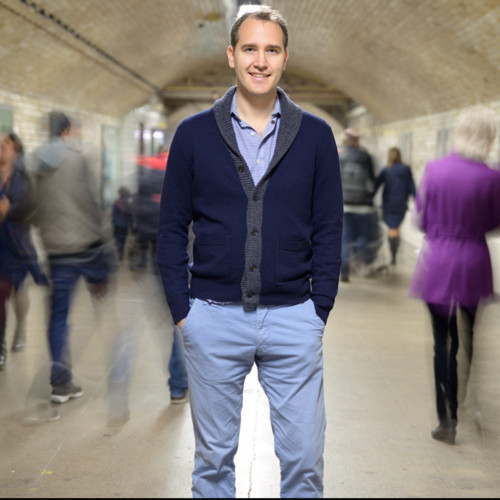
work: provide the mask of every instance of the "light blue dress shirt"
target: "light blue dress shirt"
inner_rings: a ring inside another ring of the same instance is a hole
[[[278,133],[281,111],[280,100],[276,98],[274,109],[261,139],[255,129],[238,117],[236,101],[237,97],[237,92],[235,92],[232,100],[231,113],[232,122],[239,150],[247,164],[250,170],[255,186],[260,180],[266,172],[274,154]]]

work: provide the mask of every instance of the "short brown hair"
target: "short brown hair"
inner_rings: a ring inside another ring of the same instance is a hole
[[[265,21],[269,21],[277,23],[281,27],[283,34],[283,41],[285,50],[287,49],[288,43],[288,31],[287,22],[280,12],[266,5],[247,4],[240,6],[230,33],[230,42],[232,47],[235,48],[239,38],[239,30],[243,21],[250,17]]]

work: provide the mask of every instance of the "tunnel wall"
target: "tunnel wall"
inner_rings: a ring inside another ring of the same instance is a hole
[[[401,148],[404,161],[411,166],[417,188],[425,166],[428,161],[441,155],[447,148],[450,133],[460,109],[453,110],[448,112],[424,116],[413,119],[384,124],[377,124],[375,119],[361,107],[352,111],[349,117],[349,126],[357,129],[361,134],[361,145],[367,148],[372,155],[378,172],[386,163],[387,152],[390,147],[396,146]],[[488,239],[493,266],[495,291],[500,294],[500,235],[490,235]],[[408,214],[401,227],[401,237],[418,251],[423,235],[411,222]],[[485,103],[497,113],[499,129],[490,154],[489,163],[498,168],[500,161],[500,101]],[[380,205],[381,191],[376,196],[376,204]],[[410,201],[410,210],[414,204]]]

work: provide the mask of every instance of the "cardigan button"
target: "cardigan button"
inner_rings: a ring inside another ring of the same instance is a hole
[[[253,292],[249,292],[245,295],[249,298],[250,298],[254,296],[256,294]]]
[[[239,172],[243,172],[244,171],[244,167],[242,166],[238,166],[238,170]]]

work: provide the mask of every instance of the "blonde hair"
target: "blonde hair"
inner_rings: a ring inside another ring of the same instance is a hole
[[[483,105],[476,105],[463,109],[458,116],[455,125],[451,138],[452,149],[456,152],[467,158],[484,162],[487,160],[491,146],[496,135],[496,116],[493,110]]]

